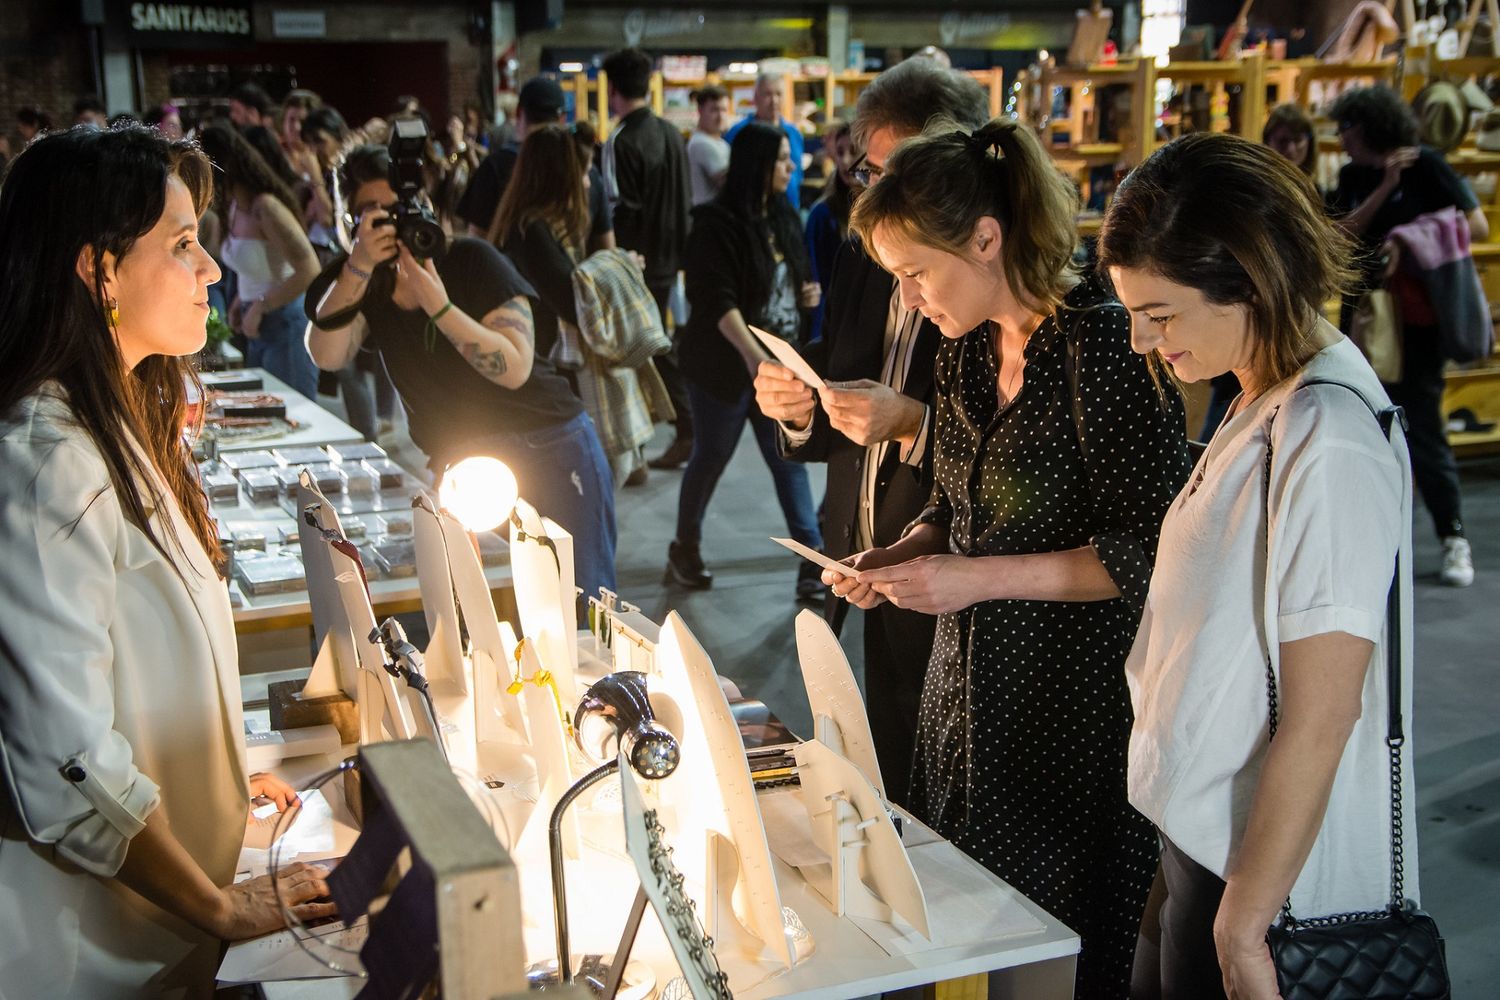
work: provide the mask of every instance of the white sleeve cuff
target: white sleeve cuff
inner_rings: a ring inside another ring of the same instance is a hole
[[[924,411],[919,428],[909,448],[903,448],[900,457],[901,461],[905,464],[913,466],[919,466],[923,464],[928,446],[931,426],[931,406],[924,406]]]
[[[1327,605],[1277,616],[1277,640],[1283,643],[1334,632],[1341,632],[1373,642],[1379,641],[1383,637],[1384,614],[1372,614],[1368,609],[1333,605]]]
[[[145,827],[145,820],[160,804],[159,788],[152,780],[132,767],[128,786],[119,794],[108,787],[83,754],[69,760],[64,768],[64,775],[94,808],[68,828],[56,842],[58,852],[83,869],[103,877],[114,877],[125,858],[129,841]],[[83,776],[79,781],[73,776],[81,772]]]
[[[811,439],[813,424],[811,419],[806,427],[799,430],[794,428],[785,422],[778,421],[778,425],[786,439],[788,446],[793,449],[802,447]]]

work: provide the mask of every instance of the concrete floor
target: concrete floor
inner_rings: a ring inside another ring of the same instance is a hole
[[[1500,785],[1500,458],[1464,465],[1465,516],[1478,570],[1476,584],[1465,590],[1446,589],[1435,582],[1440,554],[1424,509],[1416,513],[1416,718],[1410,730],[1416,753],[1422,901],[1445,933],[1456,999],[1477,1000],[1500,994]],[[695,593],[662,585],[666,546],[673,535],[680,473],[653,472],[645,486],[621,491],[617,496],[619,582],[623,596],[658,621],[668,610],[678,610],[712,655],[719,672],[737,681],[747,694],[762,699],[799,734],[810,731],[810,715],[797,666],[792,623],[799,608],[793,594],[796,559],[766,538],[786,531],[768,476],[750,435],[746,434],[716,493],[705,525],[703,555],[716,577],[713,589]],[[858,676],[862,664],[858,623],[852,619],[844,640]],[[814,466],[814,495],[821,498],[823,470]],[[655,455],[665,445],[665,432],[647,453]]]

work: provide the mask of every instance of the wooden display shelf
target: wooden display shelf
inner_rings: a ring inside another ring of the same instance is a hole
[[[1445,378],[1445,387],[1440,410],[1444,417],[1459,409],[1469,409],[1479,422],[1495,424],[1489,431],[1469,432],[1450,432],[1447,436],[1456,456],[1467,457],[1500,453],[1500,363],[1482,368],[1450,371]]]
[[[860,90],[879,74],[866,72],[831,73],[824,75],[789,74],[783,77],[783,107],[789,109],[794,106],[798,87],[810,88],[822,94],[824,123],[830,123],[839,117],[839,109],[852,109]],[[615,124],[608,111],[606,74],[600,69],[591,79],[586,73],[560,75],[557,79],[564,92],[574,94],[576,113],[594,120],[603,139]],[[666,80],[658,70],[651,77],[648,101],[653,113],[665,115],[665,91],[669,88],[695,88],[716,83],[731,91],[753,85],[755,77],[738,74],[709,73],[700,78]],[[997,68],[965,71],[987,89],[991,117],[998,117],[1003,109],[1005,94],[1003,69]]]

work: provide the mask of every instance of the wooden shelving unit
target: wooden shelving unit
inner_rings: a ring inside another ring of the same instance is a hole
[[[789,109],[810,98],[821,102],[824,121],[830,122],[840,117],[849,117],[861,91],[878,74],[846,72],[823,75],[786,75],[783,80],[785,90],[783,106]],[[750,76],[711,73],[701,78],[667,80],[658,72],[652,76],[649,98],[652,109],[656,114],[666,116],[670,110],[665,99],[669,90],[694,89],[709,84],[721,85],[731,92],[737,114],[743,114],[755,78]],[[585,73],[559,75],[557,79],[564,92],[574,95],[575,105],[601,129],[601,135],[607,135],[614,123],[607,112],[607,76],[601,69],[591,78]],[[967,71],[986,88],[991,116],[999,116],[1004,108],[1005,90],[1002,68]],[[689,132],[692,123],[678,120],[679,126]]]

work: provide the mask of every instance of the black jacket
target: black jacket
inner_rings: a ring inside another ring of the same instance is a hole
[[[757,258],[762,252],[769,257],[767,232],[714,201],[695,207],[684,263],[685,285],[690,315],[678,345],[679,365],[684,377],[727,403],[738,398],[751,387],[751,379],[742,358],[718,328],[719,320],[732,309],[739,309],[747,324],[761,326],[771,289],[764,286],[765,262]],[[787,256],[793,290],[811,277],[797,267],[804,257]],[[810,318],[809,310],[800,310],[804,330]]]
[[[645,259],[645,279],[648,286],[657,287],[674,281],[686,243],[691,196],[688,161],[684,143],[677,128],[643,107],[624,116],[610,140],[613,150],[615,180],[618,186],[618,200],[614,206],[614,225],[618,247],[639,252]]]
[[[520,273],[535,289],[538,295],[534,308],[535,355],[548,358],[556,342],[560,318],[576,326],[578,321],[572,279],[576,264],[545,221],[534,219],[505,240],[501,248]]]
[[[880,380],[885,360],[883,339],[895,280],[863,251],[857,240],[844,242],[835,257],[830,281],[821,353],[809,352],[809,361],[827,381]],[[791,448],[783,436],[783,451],[788,460],[828,463],[824,515],[824,538],[827,554],[840,559],[854,552],[859,499],[867,450],[831,427],[824,409],[816,407],[810,437],[801,447]],[[874,545],[883,547],[898,541],[907,525],[926,507],[933,482],[930,445],[921,467],[901,463],[898,444],[888,448],[875,487]],[[931,407],[934,400],[934,363],[943,336],[931,322],[923,318],[902,393]]]

